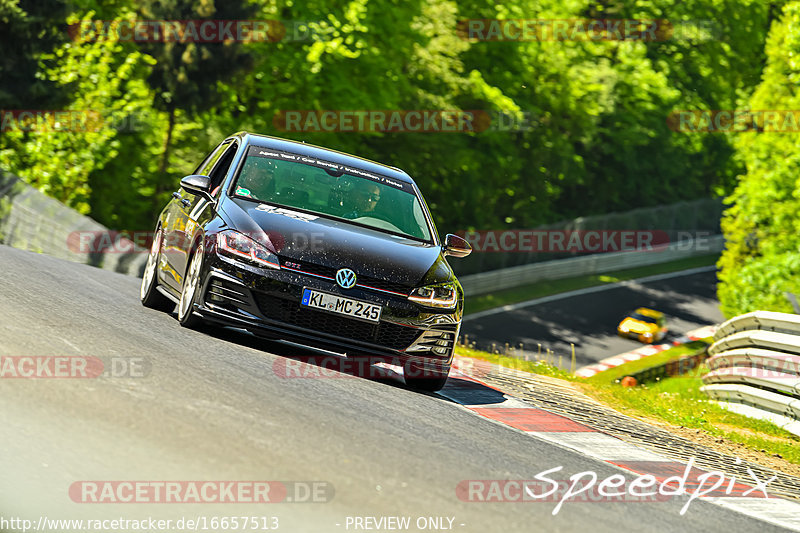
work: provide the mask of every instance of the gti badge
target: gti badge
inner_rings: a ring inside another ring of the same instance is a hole
[[[345,268],[337,271],[336,274],[336,281],[338,285],[345,289],[352,288],[356,283],[356,274],[350,269]]]

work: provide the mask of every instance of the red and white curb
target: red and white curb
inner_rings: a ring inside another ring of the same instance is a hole
[[[588,378],[600,372],[619,366],[628,362],[638,360],[661,352],[674,346],[688,342],[703,339],[713,335],[717,326],[705,326],[692,331],[670,344],[666,343],[657,345],[647,345],[628,352],[604,359],[596,363],[578,369],[575,373],[576,376]]]
[[[438,394],[457,403],[477,415],[521,431],[533,438],[543,440],[629,472],[641,475],[651,475],[660,483],[671,477],[684,475],[688,465],[677,461],[671,460],[562,416],[532,406],[522,401],[509,396],[480,381],[476,376],[510,371],[484,361],[459,357],[451,373],[451,378]],[[800,531],[800,503],[772,496],[766,498],[761,490],[752,490],[752,485],[738,481],[727,483],[722,488],[697,498],[791,530]],[[697,487],[701,484],[697,478],[708,472],[692,466],[685,485]],[[497,402],[501,394],[504,401]]]

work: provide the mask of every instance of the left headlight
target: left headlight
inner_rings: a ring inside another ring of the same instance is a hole
[[[261,267],[280,269],[279,259],[276,255],[270,252],[267,248],[241,233],[231,230],[226,230],[217,234],[217,249],[219,254],[235,258],[239,260],[254,264]]]
[[[408,297],[409,300],[418,304],[429,307],[452,309],[456,306],[458,295],[455,283],[443,283],[445,284],[431,285],[414,289]]]

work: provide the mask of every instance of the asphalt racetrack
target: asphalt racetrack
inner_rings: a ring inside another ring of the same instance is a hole
[[[405,387],[400,379],[371,380],[342,375],[313,378],[288,378],[273,369],[303,354],[300,350],[262,341],[232,330],[204,332],[183,329],[172,315],[143,308],[138,301],[139,279],[0,245],[0,353],[4,356],[91,356],[143,361],[144,372],[87,379],[0,379],[0,439],[4,445],[0,461],[0,516],[36,519],[185,518],[239,516],[278,518],[280,531],[356,531],[354,517],[452,517],[435,523],[461,532],[518,531],[770,531],[778,528],[704,501],[694,501],[685,516],[679,514],[684,498],[655,502],[567,503],[553,516],[554,502],[478,503],[459,500],[456,485],[465,480],[531,479],[540,472],[562,465],[561,478],[591,469],[600,477],[629,472],[476,415],[440,395],[419,393]],[[279,503],[260,504],[232,503],[93,503],[80,493],[87,481],[98,481],[277,480],[292,488],[308,482],[324,483],[323,498],[315,502],[292,491]],[[707,284],[708,275],[687,278],[671,289],[676,296]],[[558,308],[568,315],[568,302],[559,302]]]
[[[530,305],[518,304],[507,310],[496,309],[466,317],[461,332],[480,349],[491,350],[492,342],[501,352],[506,342],[517,349],[522,342],[523,349],[530,354],[538,353],[540,343],[543,350],[550,349],[557,355],[562,355],[562,367],[569,368],[571,353],[570,342],[575,344],[577,368],[643,346],[639,341],[621,338],[616,335],[616,328],[624,315],[638,307],[648,307],[665,313],[669,332],[663,342],[668,342],[695,328],[724,321],[716,296],[716,274],[712,266],[682,272],[661,275],[583,290],[534,301]]]

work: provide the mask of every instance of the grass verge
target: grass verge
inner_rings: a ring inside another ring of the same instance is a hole
[[[708,266],[716,264],[720,254],[714,254],[694,257],[671,262],[600,274],[557,280],[546,280],[494,293],[465,298],[465,314],[473,313],[510,304],[517,303],[569,291],[659,274],[679,271],[704,266]]]
[[[584,385],[584,392],[617,410],[628,414],[662,421],[678,426],[701,430],[713,437],[722,437],[751,449],[780,457],[794,464],[800,464],[800,438],[769,422],[746,417],[726,410],[711,401],[699,390],[703,385],[700,375],[690,373],[687,377],[673,377],[635,387],[622,387],[614,383]]]
[[[484,360],[507,368],[511,368],[527,372],[554,377],[570,381],[578,381],[582,382],[583,380],[566,371],[542,361],[526,361],[518,358],[485,352],[460,345],[456,347],[456,355]]]
[[[543,362],[530,362],[500,355],[495,355],[459,346],[456,354],[485,360],[506,367],[559,378],[578,383],[584,393],[618,411],[627,415],[702,431],[714,440],[724,438],[757,452],[762,452],[778,457],[795,464],[800,464],[800,438],[768,422],[750,418],[725,410],[709,400],[699,389],[703,384],[701,377],[708,370],[703,367],[699,371],[682,376],[668,378],[635,387],[622,387],[614,381],[618,378],[604,372],[588,379],[579,378]],[[681,346],[657,354],[665,361],[692,352],[697,348]],[[617,367],[615,374],[623,376],[632,372],[628,364]],[[640,366],[642,361],[651,362],[649,357],[635,362]]]
[[[707,342],[702,340],[689,342],[640,359],[597,373],[586,381],[594,384],[613,383],[625,376],[630,375],[643,370],[666,363],[675,359],[694,353],[710,344],[712,339],[710,337]]]

